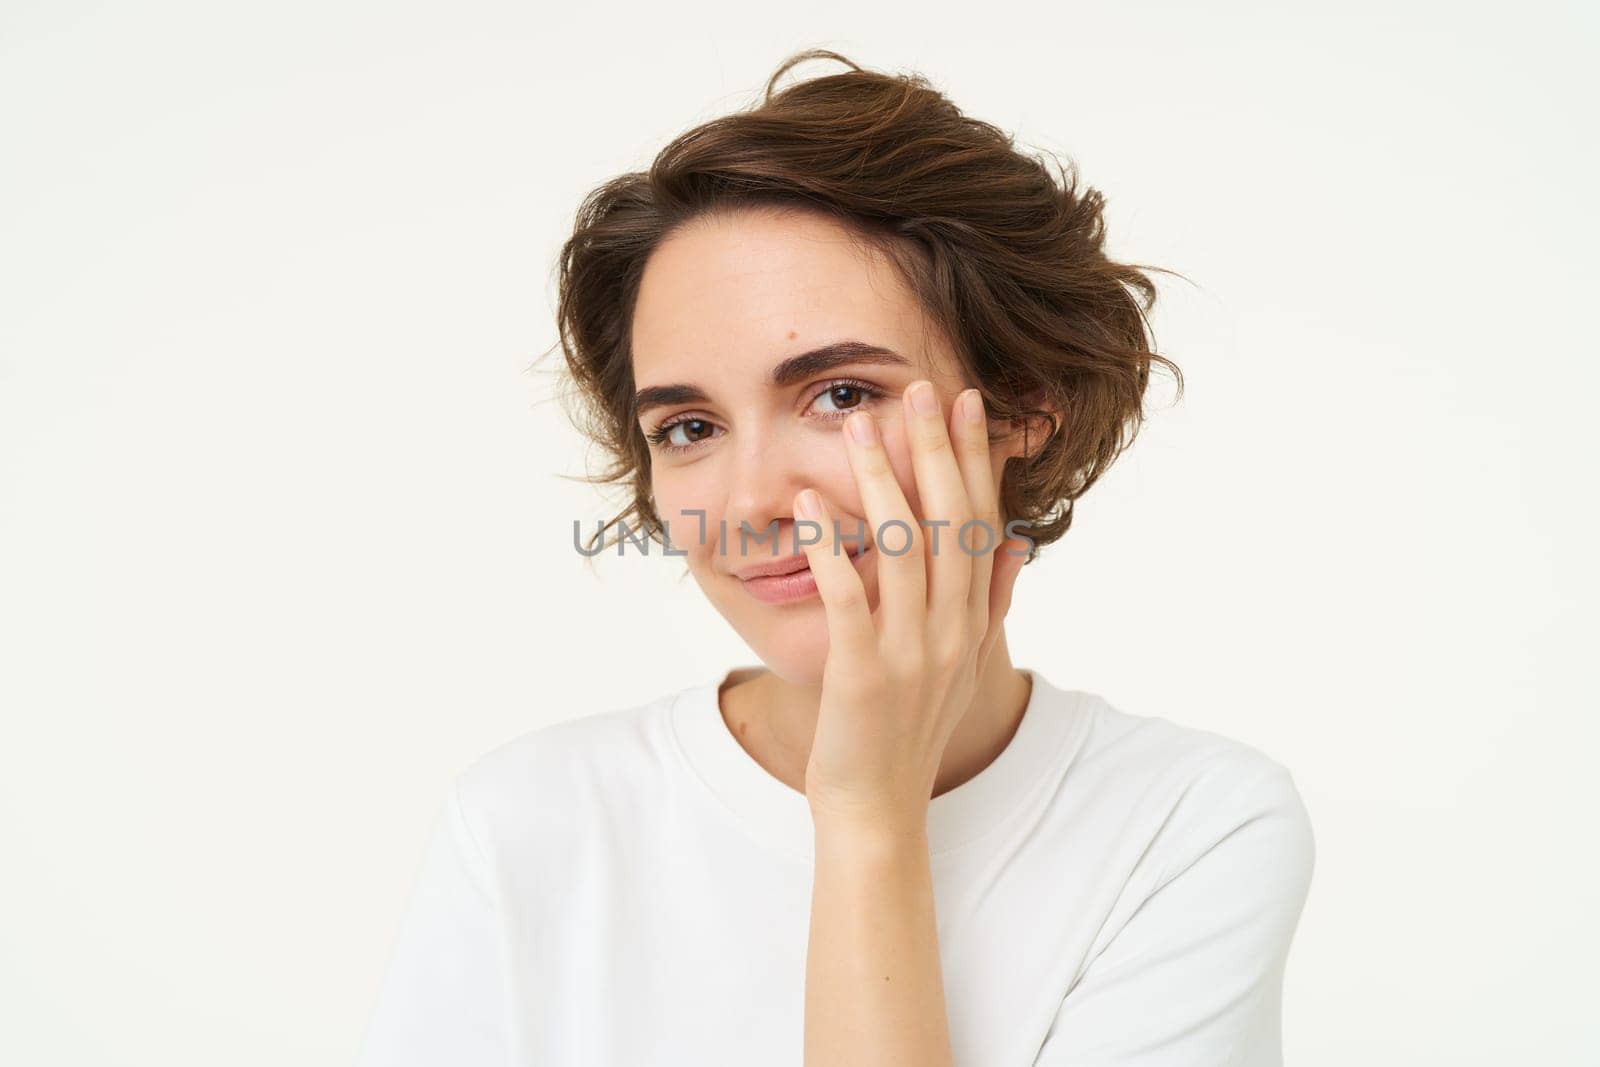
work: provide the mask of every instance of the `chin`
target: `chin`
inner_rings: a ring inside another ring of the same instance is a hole
[[[827,654],[827,638],[825,633],[818,639],[793,639],[789,633],[770,633],[763,636],[767,639],[760,642],[747,637],[746,641],[769,671],[788,683],[799,686],[821,686]]]
[[[754,600],[741,588],[737,579],[727,579],[731,584],[709,597],[713,605],[768,670],[785,681],[797,685],[821,685],[829,644],[826,615],[821,600],[816,598],[788,605],[767,605]]]

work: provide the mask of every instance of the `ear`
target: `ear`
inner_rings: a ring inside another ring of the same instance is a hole
[[[1058,404],[1048,402],[1043,390],[1036,390],[1022,398],[1024,405],[1045,413],[1027,418],[1011,420],[1006,435],[996,446],[1008,456],[1036,456],[1056,432],[1065,425],[1065,417]]]

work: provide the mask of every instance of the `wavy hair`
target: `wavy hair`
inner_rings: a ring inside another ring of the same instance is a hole
[[[626,487],[627,504],[588,540],[590,555],[607,547],[606,529],[631,528],[659,541],[663,527],[651,497],[651,454],[633,411],[632,314],[646,260],[674,229],[709,213],[777,207],[822,211],[896,265],[934,326],[943,332],[995,424],[1027,427],[1049,419],[1050,432],[1007,462],[999,489],[1002,519],[1023,519],[1033,543],[1028,560],[1069,529],[1075,504],[1137,435],[1153,363],[1169,367],[1182,397],[1182,371],[1155,350],[1148,317],[1157,289],[1146,272],[1176,272],[1112,261],[1105,253],[1104,197],[1080,183],[1074,165],[1019,151],[1004,131],[964,114],[921,75],[871,72],[830,49],[808,49],[791,55],[774,72],[758,105],[697,125],[664,146],[646,171],[621,174],[589,192],[560,251],[557,319],[570,387],[569,418],[609,456],[606,470],[582,480]],[[851,68],[775,89],[780,78],[799,62],[826,58]]]

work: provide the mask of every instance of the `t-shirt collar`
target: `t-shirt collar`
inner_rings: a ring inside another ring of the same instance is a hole
[[[1032,680],[1031,692],[1020,723],[1004,750],[973,778],[930,800],[927,828],[931,855],[949,852],[978,839],[1019,811],[1035,793],[1057,779],[1087,727],[1083,692],[1059,689],[1035,669],[1021,668]],[[776,849],[810,860],[814,854],[813,826],[807,797],[778,779],[752,758],[728,729],[719,707],[718,692],[732,674],[761,669],[742,665],[723,673],[717,680],[680,690],[669,706],[671,725],[684,758],[706,787],[753,834]]]

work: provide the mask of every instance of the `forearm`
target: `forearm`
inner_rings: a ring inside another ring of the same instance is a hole
[[[822,821],[816,825],[815,868],[806,973],[804,1050],[806,1067],[873,1067],[909,1064],[934,1067],[952,1063],[938,943],[926,828],[896,831],[880,827],[843,826]]]

